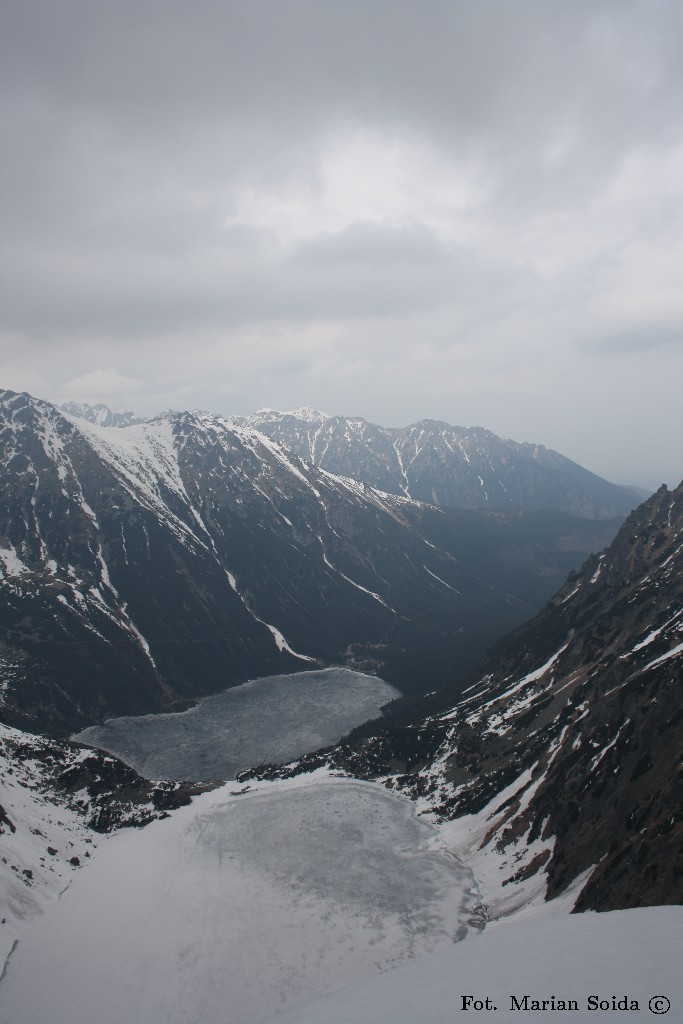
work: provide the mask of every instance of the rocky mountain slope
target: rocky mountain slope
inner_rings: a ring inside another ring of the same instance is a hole
[[[11,724],[69,732],[110,716],[181,708],[193,699],[256,676],[334,663],[373,669],[403,689],[424,692],[473,662],[495,638],[533,614],[567,570],[612,536],[616,525],[550,515],[448,513],[308,466],[261,433],[208,414],[176,413],[125,428],[103,427],[66,414],[27,395],[0,393],[0,570],[3,601],[0,640],[2,703]]]
[[[520,893],[551,898],[574,886],[577,910],[599,910],[683,902],[683,779],[679,757],[683,744],[683,483],[672,493],[664,487],[630,515],[610,547],[599,556],[592,556],[534,619],[495,646],[472,685],[456,701],[435,695],[429,711],[408,724],[306,759],[294,769],[312,768],[322,760],[364,777],[376,777],[415,796],[423,810],[437,816],[454,847],[478,876],[492,914],[504,914],[520,902]]]
[[[113,757],[77,744],[60,742],[46,737],[29,734],[0,723],[0,966],[4,963],[15,942],[17,930],[41,913],[67,887],[75,870],[87,864],[103,835],[121,827],[138,827],[166,815],[170,809],[189,803],[191,796],[206,787],[171,782],[151,783]]]
[[[308,408],[287,412],[265,409],[249,417],[232,417],[231,422],[256,428],[306,460],[333,473],[351,476],[381,490],[447,508],[556,509],[576,516],[602,518],[627,514],[645,495],[608,482],[561,455],[540,445],[505,440],[480,427],[464,428],[429,419],[401,428],[383,428],[361,418],[333,417]]]

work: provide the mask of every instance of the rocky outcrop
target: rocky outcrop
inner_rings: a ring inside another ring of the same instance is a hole
[[[69,884],[75,871],[88,863],[106,834],[125,827],[141,827],[168,814],[170,810],[190,802],[191,797],[209,786],[149,781],[115,758],[79,744],[67,743],[21,731],[0,723],[0,942],[0,974],[6,957],[11,954],[22,926],[43,911]]]

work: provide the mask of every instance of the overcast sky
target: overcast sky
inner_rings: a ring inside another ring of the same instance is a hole
[[[612,480],[676,484],[683,475],[683,9],[680,0],[112,0],[0,0],[1,236],[0,385],[55,401],[99,401],[147,415],[172,406],[235,413],[307,405],[394,426],[427,417],[489,428],[502,436],[547,444]]]

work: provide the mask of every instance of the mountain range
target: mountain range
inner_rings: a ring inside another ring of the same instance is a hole
[[[364,419],[332,416],[305,408],[289,412],[264,409],[252,416],[230,418],[233,423],[258,429],[303,459],[332,473],[351,476],[381,490],[446,508],[535,509],[556,509],[581,517],[605,518],[627,514],[648,493],[612,484],[543,445],[504,440],[482,427],[462,427],[428,419],[401,428],[387,428],[370,423]]]
[[[171,413],[129,426],[101,426],[24,394],[0,393],[0,455],[3,467],[0,520],[3,605],[0,653],[4,683],[3,706],[11,724],[68,733],[109,716],[180,709],[196,698],[253,677],[325,664],[344,664],[378,672],[405,692],[426,692],[470,668],[494,640],[536,612],[573,567],[612,538],[620,520],[582,519],[552,510],[449,510],[377,489],[305,462],[260,431],[207,413]]]
[[[113,411],[104,403],[93,404],[72,402],[61,404],[60,409],[69,415],[84,419],[89,422],[100,426],[111,427],[122,427],[134,425],[145,422],[145,418],[137,417],[131,410]]]
[[[337,475],[351,477],[383,491],[446,508],[560,510],[583,518],[606,518],[623,516],[650,493],[639,488],[612,484],[562,455],[542,445],[505,440],[485,428],[453,426],[445,422],[426,419],[406,427],[385,428],[358,417],[333,416],[305,407],[287,412],[265,408],[250,416],[227,416],[228,425],[257,429],[303,460]],[[115,413],[106,406],[71,402],[59,407],[66,413],[103,426],[127,426],[145,421],[129,411]]]

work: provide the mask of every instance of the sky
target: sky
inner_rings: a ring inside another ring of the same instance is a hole
[[[0,385],[54,401],[89,401],[150,416],[166,408],[202,408],[225,414],[309,406],[394,427],[428,417],[549,446],[616,482],[677,485],[683,474],[683,4],[676,0],[196,0],[0,0],[0,280]]]

